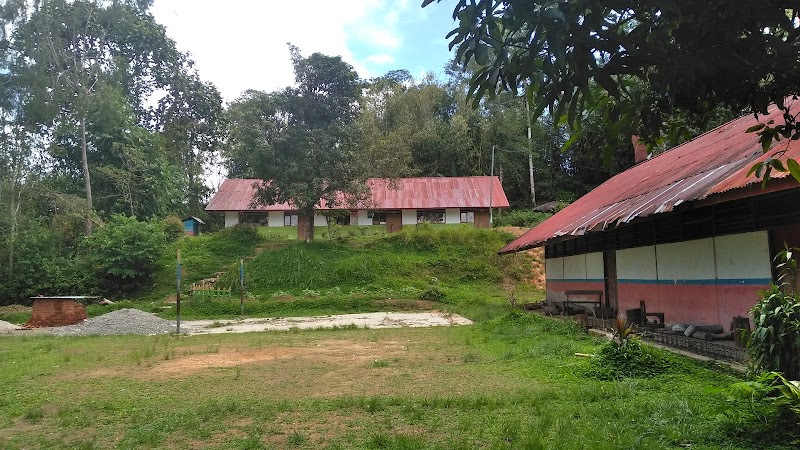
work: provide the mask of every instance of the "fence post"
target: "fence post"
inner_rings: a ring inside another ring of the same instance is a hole
[[[240,314],[243,318],[244,313],[243,312],[244,286],[244,270],[243,259],[240,259],[240,310]]]
[[[177,280],[176,289],[177,287],[176,296],[176,333],[180,336],[180,310],[181,302],[180,298],[181,290],[181,252],[180,247],[177,251],[176,282]]]

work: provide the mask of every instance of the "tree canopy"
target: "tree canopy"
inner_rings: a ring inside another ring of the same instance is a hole
[[[307,240],[313,240],[314,209],[322,201],[329,207],[342,207],[347,199],[356,199],[365,189],[366,172],[358,163],[363,160],[356,156],[356,129],[353,125],[358,114],[358,103],[361,87],[356,72],[339,57],[332,57],[317,53],[304,58],[296,47],[290,46],[297,85],[271,94],[248,92],[230,107],[237,117],[232,125],[230,143],[236,155],[253,154],[231,168],[242,170],[268,182],[258,189],[258,202],[265,204],[290,203],[304,216],[307,223]]]
[[[454,7],[453,17],[459,25],[448,34],[457,59],[462,64],[474,63],[478,67],[471,78],[469,92],[474,100],[493,95],[500,90],[525,90],[535,118],[548,108],[554,117],[570,125],[575,135],[580,135],[583,119],[592,114],[605,118],[612,131],[633,130],[652,146],[658,142],[664,124],[674,112],[707,113],[720,105],[736,110],[748,110],[756,115],[764,114],[771,102],[786,110],[786,99],[800,94],[800,22],[797,8],[780,1],[723,0],[701,5],[691,0],[625,0],[619,1],[575,0],[459,0]],[[800,132],[792,114],[787,112],[784,124],[765,127],[759,131],[766,151],[774,138],[799,138]],[[424,0],[423,7],[434,1]]]

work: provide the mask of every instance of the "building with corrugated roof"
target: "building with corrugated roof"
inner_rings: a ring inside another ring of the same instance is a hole
[[[477,227],[490,227],[490,208],[508,208],[509,204],[498,177],[475,176],[471,177],[435,177],[390,179],[368,178],[369,196],[351,209],[343,210],[342,222],[346,225],[385,225],[388,232],[399,231],[403,225],[417,224],[422,222],[454,224],[459,223],[470,223]],[[225,226],[230,227],[245,222],[275,227],[304,225],[296,208],[289,204],[258,205],[253,202],[258,187],[262,180],[254,179],[226,179],[205,209],[210,212],[222,212],[225,216]],[[327,226],[327,219],[323,213],[332,210],[321,201],[314,218],[314,226]]]
[[[546,259],[547,298],[549,302],[579,301],[589,305],[596,300],[622,317],[645,301],[646,310],[663,312],[666,323],[722,324],[728,330],[733,317],[747,315],[758,299],[758,292],[770,286],[773,277],[771,260],[786,245],[800,247],[800,191],[798,183],[786,173],[772,173],[773,179],[762,188],[761,180],[748,173],[752,166],[779,151],[785,151],[781,158],[800,158],[800,142],[789,140],[778,141],[765,155],[756,135],[745,131],[758,122],[751,114],[718,127],[615,176],[503,248],[500,252],[506,253],[544,246]],[[759,122],[782,122],[782,112],[773,106]]]

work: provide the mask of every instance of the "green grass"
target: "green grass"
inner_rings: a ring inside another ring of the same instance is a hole
[[[483,230],[460,226],[412,227],[399,233],[330,240],[320,239],[312,244],[295,241],[267,241],[267,249],[245,264],[245,289],[249,296],[245,306],[245,314],[249,316],[307,315],[415,309],[414,299],[438,300],[440,309],[469,312],[478,315],[506,304],[508,295],[502,287],[509,284],[517,286],[516,296],[520,301],[539,300],[544,293],[523,281],[530,272],[531,257],[524,255],[498,256],[495,252],[511,239],[511,235],[495,230]],[[191,299],[181,308],[185,318],[217,318],[239,316],[238,270],[232,269],[219,279],[218,286],[233,288],[233,298],[209,300]],[[164,317],[174,317],[174,310],[163,311]]]
[[[22,311],[23,312],[0,313],[0,320],[1,320],[15,324],[23,324],[27,322],[31,317],[31,313]]]
[[[669,357],[681,369],[650,378],[602,381],[583,375],[590,362],[573,353],[597,353],[602,342],[582,334],[567,322],[516,313],[493,316],[477,326],[420,329],[367,330],[358,328],[184,337],[171,336],[66,338],[18,337],[0,339],[0,439],[3,448],[323,448],[470,449],[474,448],[567,449],[796,449],[790,428],[780,429],[756,416],[749,402],[732,396],[729,386],[739,379],[681,358]]]
[[[157,300],[163,300],[166,296],[176,294],[176,277],[177,249],[181,250],[182,286],[185,290],[193,283],[203,279],[212,277],[216,272],[227,271],[238,272],[239,259],[254,255],[257,246],[264,243],[263,239],[252,227],[236,227],[218,232],[203,234],[192,237],[183,237],[169,247],[161,263],[162,269],[157,273],[152,291],[141,299],[150,301]]]
[[[496,251],[510,239],[510,235],[492,230],[454,229],[436,229],[432,228],[404,230],[399,233],[360,240],[338,241],[319,241],[312,244],[294,242],[262,254],[247,264],[245,281],[248,291],[258,296],[280,291],[299,293],[303,290],[311,290],[378,291],[382,289],[399,289],[410,286],[421,290],[433,283],[440,283],[446,289],[455,289],[466,284],[488,284],[496,286],[503,280],[505,267],[514,257],[504,258],[495,255]],[[236,274],[231,274],[222,282],[232,284],[236,281]]]
[[[368,225],[364,226],[352,225],[348,226],[338,226],[330,229],[326,226],[314,226],[315,238],[321,240],[337,238],[357,238],[367,236],[382,235],[386,234],[386,225]],[[267,239],[297,239],[297,226],[268,227],[264,226],[255,227],[261,236]],[[472,229],[475,227],[471,224],[426,224],[426,226],[436,229]],[[404,225],[402,229],[415,229],[419,225]]]

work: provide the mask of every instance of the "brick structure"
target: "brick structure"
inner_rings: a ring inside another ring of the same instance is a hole
[[[76,324],[87,319],[87,313],[83,305],[77,301],[79,297],[35,297],[34,300],[31,319],[25,325],[29,327],[45,327],[69,325]]]

